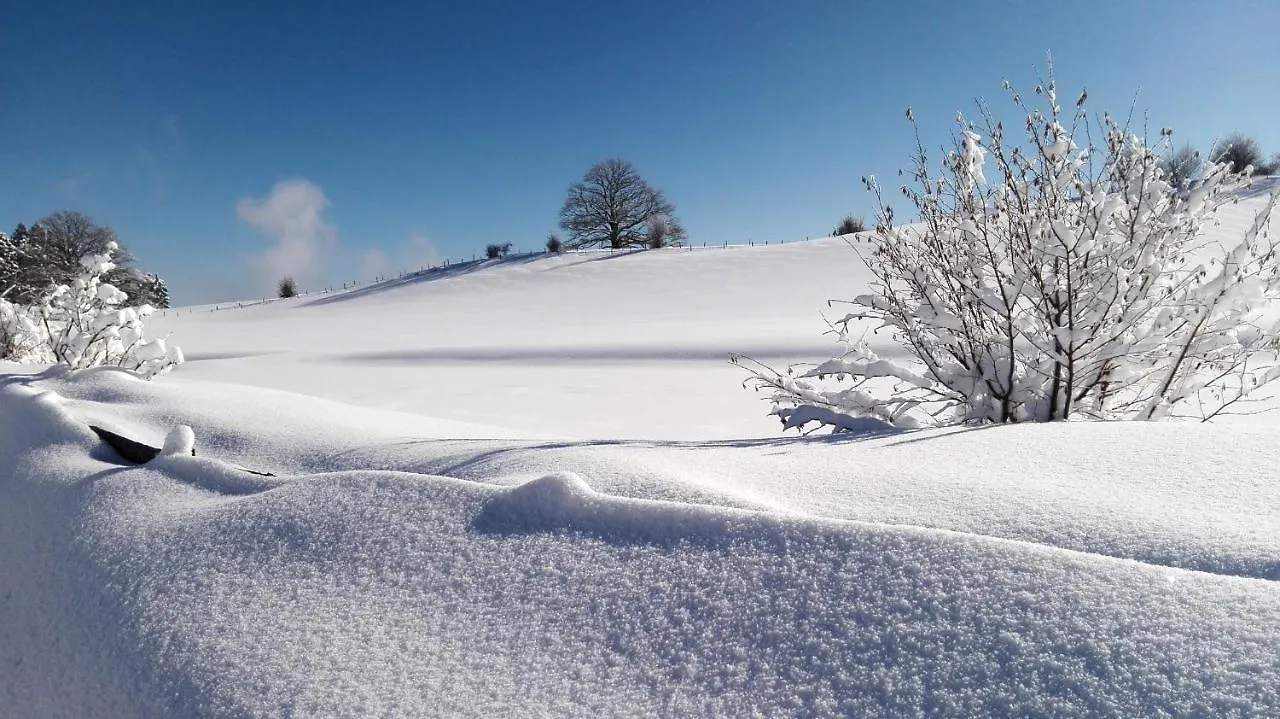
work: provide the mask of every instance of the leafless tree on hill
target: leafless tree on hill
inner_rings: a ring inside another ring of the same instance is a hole
[[[675,207],[665,199],[661,191],[648,185],[629,162],[619,159],[609,159],[591,168],[581,181],[571,186],[561,212],[560,226],[568,235],[568,245],[574,247],[600,247],[615,248],[644,247],[649,245],[651,225],[656,218],[663,218],[668,228],[679,228],[674,216]]]

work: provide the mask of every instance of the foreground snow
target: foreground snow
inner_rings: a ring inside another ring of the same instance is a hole
[[[229,309],[172,311],[147,327],[157,337],[171,331],[191,360],[174,375],[148,383],[120,371],[0,367],[0,716],[913,716],[1280,716],[1280,474],[1274,459],[1280,416],[1253,417],[1240,424],[1074,424],[784,438],[726,356],[740,350],[776,365],[830,356],[820,312],[827,297],[853,296],[867,281],[866,269],[840,239],[776,247],[578,254],[458,268],[333,295]],[[125,464],[89,430],[90,423],[160,447],[177,425],[193,428],[197,456],[171,452],[141,467]],[[1251,218],[1250,199],[1224,218],[1224,235]],[[891,350],[882,336],[869,336],[881,355]]]
[[[0,484],[0,704],[16,715],[748,715],[833,714],[1274,715],[1280,711],[1280,567],[1280,491],[1272,456],[1277,430],[1268,426],[1068,425],[856,437],[843,440],[786,439],[709,443],[489,439],[501,430],[351,407],[286,393],[171,378],[153,384],[110,371],[9,375],[0,389],[0,453],[12,466]],[[87,428],[89,421],[157,444],[177,422],[194,427],[198,456],[164,456],[143,467],[122,467]],[[227,463],[278,473],[274,478],[250,475]]]

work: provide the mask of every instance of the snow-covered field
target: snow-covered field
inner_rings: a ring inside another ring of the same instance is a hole
[[[820,437],[784,436],[726,356],[739,350],[776,365],[827,358],[825,300],[856,295],[869,279],[857,255],[838,239],[775,246],[559,256],[466,266],[333,295],[315,295],[238,309],[169,312],[148,324],[152,334],[171,332],[190,362],[152,383],[109,369],[77,373],[9,366],[0,381],[0,716],[1280,716],[1280,415],[1212,425],[1080,423]],[[166,454],[141,467],[123,464],[87,427],[92,423],[158,446],[176,424],[194,428],[197,456]],[[1250,200],[1226,213],[1222,232],[1233,232],[1250,216]]]

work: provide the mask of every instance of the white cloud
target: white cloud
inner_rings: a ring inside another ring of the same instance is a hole
[[[292,276],[303,286],[322,279],[326,261],[336,242],[336,228],[325,220],[325,213],[330,203],[320,188],[307,180],[300,178],[278,181],[268,196],[261,200],[246,198],[237,202],[237,214],[241,220],[274,240],[275,244],[267,252],[250,258],[251,265],[271,287],[281,276]]]

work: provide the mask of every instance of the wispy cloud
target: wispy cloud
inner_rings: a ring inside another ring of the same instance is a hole
[[[413,269],[441,263],[442,257],[436,244],[426,234],[419,232],[413,232],[401,247],[401,258],[403,265],[406,269]]]
[[[90,178],[90,173],[82,172],[70,176],[64,177],[55,181],[55,186],[65,199],[72,200],[76,200],[81,199],[83,191],[88,183]]]
[[[392,269],[391,261],[383,250],[372,250],[361,255],[359,280],[364,281],[369,281],[389,274]]]
[[[168,199],[169,193],[170,179],[168,173],[163,169],[159,154],[146,147],[138,147],[134,153],[135,157],[133,166],[125,172],[125,179],[135,186],[148,192],[153,200],[157,202],[164,202]]]
[[[263,199],[246,198],[239,201],[236,208],[239,219],[271,238],[275,244],[263,254],[249,258],[250,265],[266,283],[273,284],[281,277],[290,275],[304,286],[322,279],[326,262],[336,243],[337,229],[325,219],[325,213],[330,204],[320,187],[303,178],[278,181],[270,193]]]
[[[361,255],[360,262],[361,273],[360,279],[365,281],[380,277],[387,277],[402,271],[414,271],[440,262],[442,257],[434,241],[423,232],[414,232],[391,253],[379,248],[368,251]]]
[[[162,131],[166,140],[173,143],[180,143],[183,137],[181,119],[179,115],[175,114],[169,114],[164,117],[162,121]]]

